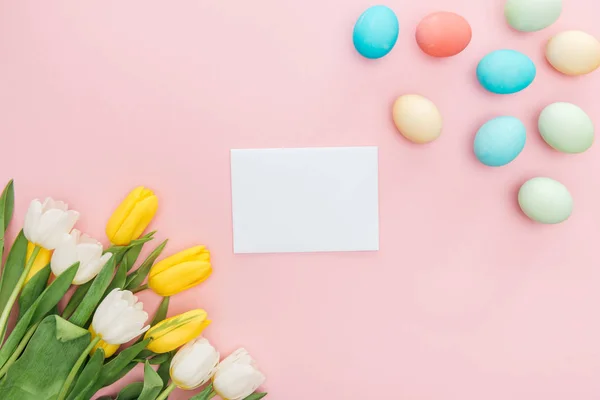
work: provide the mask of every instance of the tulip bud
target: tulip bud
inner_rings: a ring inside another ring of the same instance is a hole
[[[48,250],[54,250],[62,239],[64,235],[69,233],[75,224],[79,217],[79,213],[72,210],[68,210],[68,205],[61,201],[55,201],[48,197],[43,204],[37,199],[32,201],[26,214],[23,231],[26,238],[32,243]]]
[[[25,284],[32,278],[41,270],[49,264],[52,255],[52,251],[42,248],[41,248],[33,263],[33,265],[28,274],[25,280]],[[28,244],[26,258],[26,262],[31,258],[35,245],[29,241]]]
[[[216,370],[216,367],[219,362],[220,356],[218,351],[211,345],[207,339],[199,337],[189,342],[178,351],[171,362],[170,367],[170,375],[173,382],[179,387],[185,390],[191,390],[203,385],[211,379]]]
[[[152,341],[146,347],[155,353],[165,353],[176,349],[200,335],[203,330],[209,325],[211,321],[207,319],[207,312],[201,309],[195,309],[173,317],[163,320],[146,332],[145,339],[152,337]]]
[[[210,260],[210,252],[203,246],[195,246],[171,256],[153,265],[150,271],[148,281],[149,287],[156,293],[164,297],[171,296],[195,286],[207,279],[212,272]]]
[[[79,268],[73,281],[74,285],[81,285],[93,279],[110,259],[112,255],[111,253],[102,254],[103,250],[101,243],[85,234],[83,236],[77,229],[73,229],[71,233],[63,236],[63,239],[54,251],[51,261],[51,268],[54,275],[58,276],[68,269],[74,263],[79,262]]]
[[[119,349],[120,345],[118,344],[109,344],[104,341],[105,340],[100,340],[92,349],[89,355],[93,355],[96,350],[100,348],[103,349],[105,358],[108,358],[115,354],[115,352]],[[89,330],[91,334],[91,339],[93,340],[97,335],[93,328],[91,327],[90,326]]]
[[[138,336],[148,330],[150,326],[144,326],[148,318],[148,314],[143,311],[143,303],[137,301],[137,297],[127,290],[113,289],[99,305],[94,315],[91,327],[97,336],[99,336],[106,343],[114,345],[119,345],[127,342]]]
[[[217,370],[213,378],[213,388],[217,394],[225,400],[242,400],[254,392],[259,386],[263,384],[266,378],[257,368],[253,359],[245,349],[240,348],[226,358],[217,366]]]
[[[106,227],[106,233],[112,244],[119,245],[128,245],[131,241],[140,237],[156,213],[158,206],[158,200],[152,191],[142,186],[140,186],[131,191],[123,202],[119,205],[110,218]]]

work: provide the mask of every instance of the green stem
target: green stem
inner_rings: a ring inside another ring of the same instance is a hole
[[[58,400],[64,400],[69,393],[72,384],[76,376],[84,362],[86,358],[96,344],[101,340],[100,336],[96,336],[90,343],[86,349],[82,353],[71,370],[64,383],[59,393]]]
[[[11,356],[2,367],[0,370],[0,379],[5,375],[12,364],[16,361],[23,351],[39,325],[39,321],[29,329]]]
[[[175,383],[172,382],[156,399],[157,400],[165,400],[169,395],[176,387]]]
[[[9,298],[7,303],[0,317],[0,331],[2,338],[6,329],[6,325],[7,325],[11,310],[24,284],[25,280],[31,269],[38,254],[41,248],[38,244],[34,248],[30,258],[29,258],[21,275]]]
[[[131,290],[132,292],[133,293],[137,293],[144,290],[148,289],[148,284],[145,284]]]

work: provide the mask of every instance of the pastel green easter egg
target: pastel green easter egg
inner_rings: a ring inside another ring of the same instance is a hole
[[[544,140],[552,147],[557,150],[566,153],[581,153],[587,150],[592,146],[594,139],[594,126],[590,117],[579,107],[573,104],[564,102],[559,102],[548,105],[542,112],[539,117],[538,124],[539,131]]]
[[[539,31],[553,24],[559,17],[562,11],[562,0],[507,0],[505,4],[505,16],[509,25],[518,31],[529,32]]]
[[[522,185],[518,194],[518,200],[520,207],[524,214],[534,221],[545,224],[555,224],[563,222],[569,218],[573,209],[573,200],[567,188],[559,182],[550,178],[544,177],[537,177],[529,180]]]

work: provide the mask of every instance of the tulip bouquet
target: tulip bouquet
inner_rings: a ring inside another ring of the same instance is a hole
[[[116,382],[140,363],[144,365],[144,379],[122,388],[115,399],[164,400],[177,387],[187,391],[205,386],[202,391],[189,399],[208,400],[218,395],[225,400],[259,400],[267,394],[255,392],[265,379],[246,349],[239,349],[221,361],[220,353],[200,334],[211,323],[205,310],[197,309],[166,319],[170,297],[199,284],[209,277],[212,270],[209,251],[203,246],[192,247],[156,262],[166,247],[166,241],[161,243],[134,269],[144,245],[153,240],[154,232],[143,234],[158,209],[158,199],[148,188],[138,187],[117,207],[106,226],[106,232],[111,244],[106,250],[99,241],[73,228],[80,215],[63,202],[50,199],[32,201],[26,214],[24,224],[5,258],[0,284],[0,400],[89,400],[101,389]],[[5,233],[13,215],[14,191],[12,180],[4,189],[0,198],[0,261],[5,248]],[[149,289],[163,298],[151,321],[143,305],[133,293]],[[76,288],[63,309],[59,305],[73,284]],[[12,312],[17,322],[11,332],[6,329]],[[132,345],[121,347],[137,338]],[[114,398],[104,395],[103,400]]]

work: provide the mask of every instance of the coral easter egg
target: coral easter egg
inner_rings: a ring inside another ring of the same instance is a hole
[[[425,17],[419,24],[416,31],[416,41],[422,51],[431,56],[436,57],[448,57],[456,55],[463,51],[471,41],[472,31],[470,26],[466,19],[459,15],[451,12],[436,12]]]

